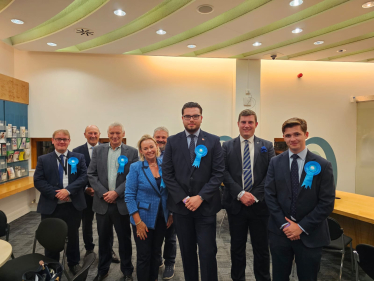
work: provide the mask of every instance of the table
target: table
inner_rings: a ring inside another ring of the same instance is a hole
[[[11,244],[6,241],[2,240],[0,240],[0,267],[6,263],[6,262],[10,257],[12,253],[12,248]]]
[[[23,191],[26,190],[30,189],[34,187],[33,177],[32,176],[28,176],[23,178],[17,179],[0,185],[0,199],[2,199],[10,196]]]

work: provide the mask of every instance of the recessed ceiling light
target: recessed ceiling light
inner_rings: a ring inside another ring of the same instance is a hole
[[[202,14],[208,14],[212,12],[213,12],[213,6],[206,4],[199,6],[197,9],[198,12]]]
[[[119,9],[118,9],[114,11],[114,14],[118,16],[125,16],[126,14],[123,10]]]
[[[314,45],[319,45],[324,43],[324,41],[320,40],[322,41],[318,41],[314,42]]]
[[[302,4],[303,4],[303,0],[294,0],[289,3],[290,6],[295,6],[293,7],[298,6]]]
[[[346,52],[346,49],[341,49],[337,51],[339,53]]]
[[[17,19],[11,19],[11,23],[12,22],[16,24],[24,24],[24,21]]]
[[[47,43],[47,45],[52,46],[57,46],[57,44],[55,43],[49,42],[51,43]]]
[[[300,33],[304,30],[300,28],[295,28],[297,29],[292,30],[292,33]]]
[[[253,46],[257,47],[255,46],[261,46],[263,44],[259,42],[254,42],[256,43],[253,43]]]
[[[161,35],[167,34],[165,33],[167,32],[161,29],[155,32],[158,34]]]
[[[362,5],[362,8],[369,8],[374,7],[374,1],[370,1]]]
[[[196,45],[191,44],[186,46],[189,48],[196,48]]]

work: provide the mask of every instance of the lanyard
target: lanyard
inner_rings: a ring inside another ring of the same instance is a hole
[[[64,165],[64,162],[63,164],[59,156],[55,153],[55,155],[58,161],[63,168],[63,169],[65,173],[66,176],[67,174],[67,165]],[[67,156],[63,155],[65,156],[65,163],[67,160]]]

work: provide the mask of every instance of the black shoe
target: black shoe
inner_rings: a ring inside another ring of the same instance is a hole
[[[108,278],[108,273],[104,275],[97,274],[97,275],[94,279],[93,281],[101,281],[105,279],[107,276]]]
[[[94,252],[94,250],[87,250],[84,256],[85,257],[86,257],[90,254]]]
[[[174,277],[174,265],[169,265],[171,266],[166,265],[165,268],[163,275],[163,279],[168,280]]]
[[[126,275],[128,276],[123,276],[125,277],[125,281],[133,281],[133,279],[132,275]]]
[[[115,252],[112,250],[112,262],[115,263],[120,263],[120,259],[116,256]]]
[[[81,266],[80,268],[79,264],[73,266],[69,266],[69,269],[71,273],[75,276],[81,269]]]

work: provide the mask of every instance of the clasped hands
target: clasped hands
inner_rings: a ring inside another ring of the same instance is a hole
[[[56,193],[55,197],[60,200],[63,201],[70,201],[69,193],[68,190],[64,189],[58,189],[60,190],[56,190],[55,189]]]
[[[284,234],[292,241],[299,240],[302,233],[303,232],[299,225],[286,217],[285,218],[289,224],[284,226],[283,229]]]
[[[199,195],[195,196],[189,197],[187,197],[182,201],[185,203],[185,207],[191,211],[195,211],[199,208],[203,201]]]
[[[254,196],[250,193],[249,192],[245,192],[240,199],[240,200],[245,206],[249,206],[253,205],[256,201]]]
[[[114,191],[109,191],[103,194],[103,199],[108,203],[114,203],[116,200],[118,196],[118,193],[117,192],[113,190]]]

